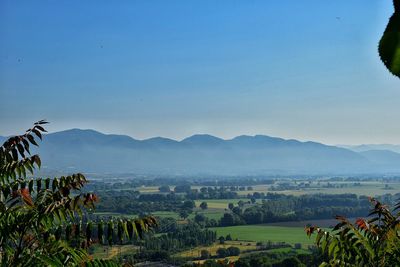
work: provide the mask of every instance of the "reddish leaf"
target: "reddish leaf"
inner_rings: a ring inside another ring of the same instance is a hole
[[[316,227],[312,226],[308,227],[306,227],[305,230],[308,237],[310,237],[316,229]]]
[[[30,206],[33,206],[33,202],[30,194],[28,189],[27,188],[24,188],[20,189],[20,194],[25,203]]]
[[[367,231],[369,230],[369,226],[368,222],[361,218],[358,218],[356,221],[356,223],[359,228],[364,230]]]

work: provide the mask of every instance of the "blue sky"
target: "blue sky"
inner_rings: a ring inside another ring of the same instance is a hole
[[[136,138],[163,136],[179,139],[197,133],[207,133],[227,138],[242,134],[263,134],[303,140],[314,140],[332,144],[387,143],[400,143],[400,81],[386,71],[377,54],[377,43],[393,10],[390,0],[342,0],[266,1],[202,0],[85,1],[0,1],[0,135],[16,134],[41,118],[51,121],[50,130],[55,131],[71,128],[91,128],[108,133],[128,134]]]

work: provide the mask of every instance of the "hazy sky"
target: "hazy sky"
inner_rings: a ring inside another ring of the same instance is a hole
[[[383,143],[400,143],[400,81],[386,71],[377,54],[377,44],[392,12],[392,1],[388,0],[267,0],[254,1],[248,0],[205,0],[81,1],[8,1],[0,0],[0,135],[14,134],[26,129],[35,121],[44,118],[50,121],[49,130],[56,131],[71,128],[91,128],[108,133],[128,134],[136,138],[163,136],[179,139],[197,133],[208,133],[227,138],[242,134],[261,134],[336,144]]]

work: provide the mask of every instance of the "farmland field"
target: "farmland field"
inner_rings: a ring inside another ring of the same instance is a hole
[[[138,216],[134,214],[126,214],[115,212],[97,212],[97,211],[93,213],[95,215],[105,217],[121,217],[133,219],[131,218],[137,218]]]
[[[206,250],[210,252],[210,255],[215,256],[218,249],[221,248],[227,248],[231,246],[237,247],[239,248],[241,252],[243,252],[251,250],[255,250],[257,247],[255,242],[251,242],[231,241],[225,241],[225,244],[219,244],[218,242],[210,246],[201,246],[185,251],[176,254],[176,256],[187,257],[200,257],[200,254],[201,250]]]
[[[310,188],[300,188],[292,190],[279,190],[275,191],[271,190],[271,186],[276,186],[274,185],[257,185],[253,186],[253,190],[249,191],[238,191],[239,196],[245,196],[250,193],[251,194],[256,192],[263,193],[275,193],[291,195],[300,196],[298,195],[313,194],[342,194],[347,193],[361,195],[371,196],[382,195],[390,193],[394,194],[400,192],[400,183],[386,183],[379,181],[367,181],[357,182],[357,186],[354,182],[340,182],[342,181],[334,182],[330,182],[334,187],[324,187],[329,183],[324,181],[312,181]],[[390,187],[385,189],[386,184]],[[299,183],[302,181],[296,181]]]
[[[281,222],[267,223],[263,225],[269,226],[273,226],[292,227],[303,227],[303,228],[307,225],[313,225],[325,228],[329,228],[336,225],[339,222],[335,219],[334,218],[330,219],[325,219],[313,220],[293,221]],[[350,222],[354,222],[357,218],[348,218]]]
[[[225,236],[231,234],[232,238],[244,241],[264,241],[281,242],[285,242],[291,244],[300,243],[306,245],[310,245],[314,243],[313,238],[309,239],[304,231],[304,227],[285,227],[279,226],[257,225],[245,225],[241,226],[219,227],[211,228],[211,229],[216,231],[218,236]]]
[[[117,245],[111,246],[113,247],[107,246],[96,245],[91,248],[92,250],[91,254],[94,258],[103,259],[110,259],[116,257],[116,256],[127,255],[131,254],[136,253],[137,249],[138,248],[132,245]]]
[[[370,196],[381,195],[389,193],[395,193],[400,192],[400,183],[396,182],[386,183],[381,181],[362,181],[358,182],[350,181],[330,181],[329,183],[335,187],[326,187],[329,181],[323,180],[298,180],[280,179],[275,182],[275,184],[267,184],[253,185],[251,190],[237,191],[238,194],[242,199],[248,201],[245,197],[249,194],[257,193],[277,193],[290,195],[319,194],[317,193],[334,194],[353,193],[359,195],[365,195]],[[271,187],[281,183],[289,183],[294,185],[294,181],[298,184],[304,182],[306,183],[311,182],[310,187],[304,188],[299,187],[291,190],[271,190]],[[136,190],[143,194],[149,194],[160,193],[159,186],[140,186],[142,187],[130,188],[125,188],[125,190]],[[228,203],[231,202],[236,204],[240,199],[228,200],[217,199],[209,201],[213,204],[215,208],[226,208]],[[205,186],[197,185],[191,188],[197,190]],[[170,189],[173,191],[175,187],[174,185],[170,185]],[[390,189],[384,187],[387,183]],[[200,201],[196,201],[196,205],[200,203]],[[226,206],[222,205],[226,202]]]
[[[207,210],[203,211],[199,211],[196,213],[201,214],[202,214],[209,219],[213,219],[218,221],[223,215],[223,213],[222,211],[214,210]],[[195,213],[191,213],[193,214],[190,214],[189,219],[193,219],[195,217]]]
[[[250,200],[246,198],[239,198],[237,199],[213,199],[201,200],[197,200],[195,201],[196,207],[200,207],[199,206],[202,202],[206,202],[208,204],[208,208],[211,209],[216,209],[223,210],[228,209],[229,202],[235,205],[241,200],[244,202],[248,202]]]
[[[152,215],[158,217],[165,218],[170,217],[176,219],[176,220],[180,218],[179,214],[175,212],[171,211],[155,211],[157,212],[153,212]]]

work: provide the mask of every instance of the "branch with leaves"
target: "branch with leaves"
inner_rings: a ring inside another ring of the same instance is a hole
[[[82,193],[81,190],[88,181],[83,174],[79,173],[52,179],[48,178],[29,178],[28,175],[33,175],[36,168],[40,168],[41,162],[39,155],[30,155],[30,145],[38,146],[37,138],[41,139],[46,131],[42,126],[48,122],[43,120],[36,123],[22,135],[11,137],[0,147],[0,261],[2,266],[73,266],[85,263],[89,266],[114,266],[115,262],[103,260],[93,260],[86,251],[87,247],[96,242],[111,245],[138,238],[142,238],[144,233],[151,230],[157,226],[156,220],[152,216],[138,219],[123,219],[95,222],[89,221],[85,215],[87,210],[93,210],[98,199],[94,193]]]
[[[338,215],[336,218],[339,222],[334,228],[332,232],[324,230],[316,226],[306,227],[306,232],[309,237],[316,232],[316,245],[321,248],[330,260],[321,264],[321,266],[396,266],[400,265],[400,212],[398,211],[400,207],[400,202],[395,207],[392,213],[388,207],[374,198],[370,198],[373,208],[368,216],[369,219],[358,218],[353,225],[347,218]]]

